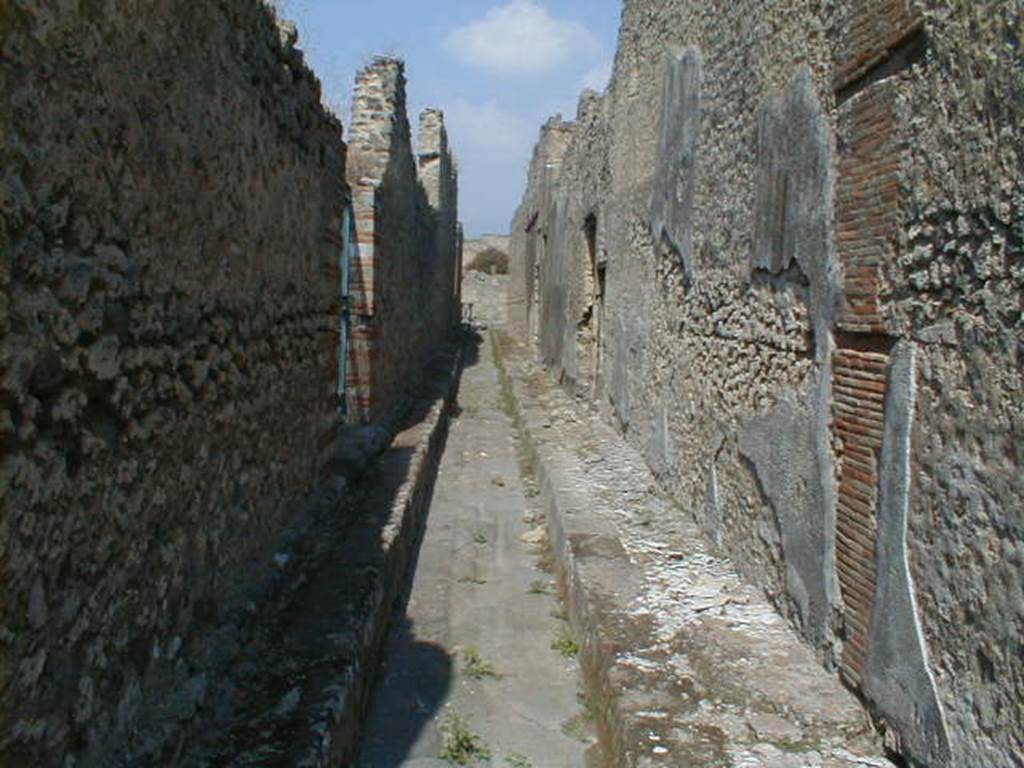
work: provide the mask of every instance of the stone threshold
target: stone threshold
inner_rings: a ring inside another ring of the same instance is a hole
[[[390,445],[371,428],[356,428],[341,436],[323,483],[329,508],[322,524],[310,527],[291,549],[275,557],[282,584],[269,607],[261,609],[256,637],[235,651],[228,672],[211,685],[195,709],[187,736],[167,765],[194,768],[261,766],[312,768],[349,765],[358,753],[367,708],[394,601],[399,597],[429,507],[461,374],[463,351],[461,338],[427,367],[419,395],[396,428]]]
[[[613,768],[639,768],[697,766],[743,768],[892,768],[858,700],[826,671],[757,587],[747,584],[686,513],[671,503],[660,490],[643,457],[609,426],[558,387],[533,359],[527,347],[497,332],[494,339],[503,378],[510,389],[528,462],[536,473],[555,565],[579,647],[585,686],[593,708],[602,745]]]

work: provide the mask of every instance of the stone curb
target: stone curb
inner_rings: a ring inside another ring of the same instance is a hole
[[[531,363],[522,344],[494,339],[503,386],[511,388],[516,422],[527,458],[536,476],[557,575],[578,642],[583,679],[607,762],[614,768],[694,765],[763,768],[830,768],[888,766],[861,706],[814,658],[756,588],[739,580],[728,561],[716,554],[694,526],[641,528],[643,539],[624,519],[645,516],[651,520],[679,520],[683,515],[663,498],[641,456],[595,418],[581,410]],[[588,435],[598,447],[589,457],[577,442]]]
[[[594,709],[601,748],[610,765],[616,768],[632,764],[625,759],[627,736],[624,732],[624,723],[616,705],[616,698],[609,672],[610,663],[599,626],[600,616],[595,616],[595,607],[585,581],[581,576],[575,552],[567,534],[565,510],[573,506],[566,486],[559,487],[558,476],[549,458],[539,446],[536,432],[541,426],[532,419],[522,400],[522,382],[515,382],[500,352],[495,355],[503,385],[510,388],[514,405],[514,419],[530,467],[535,474],[541,508],[545,510],[545,520],[558,581],[566,603],[569,621],[580,644],[580,659],[584,686],[589,697],[600,704]],[[495,338],[494,348],[498,351],[502,347]]]
[[[465,346],[460,343],[454,352],[436,360],[417,402],[410,408],[412,426],[398,432],[388,447],[352,491],[361,494],[359,519],[335,538],[326,530],[319,550],[294,578],[298,583],[289,601],[272,617],[276,626],[249,656],[253,658],[235,697],[246,703],[231,717],[225,733],[200,735],[190,750],[173,763],[179,766],[290,766],[308,768],[349,765],[358,753],[370,696],[394,604],[401,591],[429,507],[459,385]]]
[[[405,583],[407,570],[420,539],[446,441],[453,407],[457,398],[465,346],[460,346],[439,387],[427,384],[426,402],[431,402],[427,417],[414,428],[398,434],[380,463],[394,460],[396,451],[412,450],[407,477],[398,490],[390,507],[382,511],[386,521],[382,527],[372,524],[353,534],[337,559],[339,563],[357,563],[366,559],[366,540],[379,535],[380,563],[377,582],[362,606],[363,627],[358,633],[360,644],[358,656],[340,682],[324,682],[320,701],[310,708],[309,729],[314,738],[305,737],[306,747],[294,764],[297,768],[316,768],[349,764],[358,755],[371,692],[386,639],[393,607]]]

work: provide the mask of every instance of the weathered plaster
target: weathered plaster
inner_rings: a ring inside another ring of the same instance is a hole
[[[658,144],[657,173],[653,184],[650,221],[654,239],[667,257],[676,261],[686,285],[695,281],[692,250],[693,200],[696,183],[695,174],[702,118],[701,107],[702,60],[699,49],[691,47],[681,52],[668,54],[665,71]]]
[[[775,514],[786,566],[786,585],[789,596],[795,603],[799,624],[816,645],[824,644],[828,638],[830,613],[837,600],[832,578],[834,563],[828,559],[835,523],[830,520],[822,479],[822,458],[818,454],[819,442],[816,434],[819,427],[817,393],[812,388],[796,395],[785,394],[771,411],[754,419],[742,427],[739,434],[739,449],[754,465],[760,485]]]
[[[863,690],[871,704],[895,731],[901,750],[923,766],[942,768],[953,765],[944,714],[937,696],[934,678],[930,670],[909,563],[907,540],[907,524],[911,493],[911,433],[915,415],[917,358],[914,342],[901,341],[893,349],[887,390],[879,501],[877,547],[877,589],[870,629],[870,642],[864,670]]]

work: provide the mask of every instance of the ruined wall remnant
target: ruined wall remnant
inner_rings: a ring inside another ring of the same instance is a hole
[[[642,451],[666,489],[767,593],[886,727],[890,744],[915,764],[1015,766],[1024,752],[1024,564],[1019,545],[1024,529],[1022,353],[1024,349],[1024,184],[1021,173],[1024,69],[1016,31],[1020,9],[1007,0],[952,5],[931,0],[843,0],[819,11],[799,3],[626,0],[614,73],[605,95],[584,94],[575,123],[549,123],[535,151],[527,192],[513,222],[510,308],[512,324],[565,385],[592,399]]]
[[[406,108],[404,64],[396,59],[378,58],[358,75],[353,106],[348,175],[353,192],[358,252],[352,271],[352,351],[348,392],[348,411],[351,420],[381,423],[395,415],[407,393],[415,390],[422,367],[438,339],[447,335],[457,322],[459,309],[460,239],[457,217],[457,170],[440,110],[428,110],[421,116],[418,155],[414,155]]]
[[[560,118],[553,118],[542,128],[539,142],[534,150],[530,171],[531,184],[527,191],[527,196],[514,217],[514,230],[529,233],[529,237],[512,237],[510,258],[510,318],[520,333],[527,334],[532,339],[538,335],[540,306],[538,293],[540,286],[538,275],[544,261],[544,246],[549,226],[549,191],[553,189],[570,136],[569,124],[563,123]]]

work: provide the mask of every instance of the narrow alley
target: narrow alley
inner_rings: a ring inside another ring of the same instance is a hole
[[[340,3],[327,0],[0,0],[0,768],[1024,768],[1024,59],[1020,43],[1022,0],[741,0],[499,0],[429,3]]]
[[[552,574],[543,568],[546,548],[542,516],[530,502],[536,491],[520,476],[515,430],[499,380],[489,336],[483,335],[467,360],[460,389],[458,417],[452,423],[418,557],[410,575],[412,582],[396,612],[372,701],[360,768],[395,768],[399,766],[441,766],[491,755],[495,763],[521,768],[528,766],[581,766],[592,736],[577,677],[576,644],[559,604]]]

